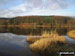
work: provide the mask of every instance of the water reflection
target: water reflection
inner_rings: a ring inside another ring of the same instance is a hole
[[[41,35],[42,31],[44,30],[46,30],[42,28],[31,29],[27,29],[21,28],[23,29],[16,27],[7,28],[5,27],[0,27],[0,56],[35,56],[33,55],[37,56],[31,52],[29,48],[29,45],[26,41],[27,36],[25,35],[31,35],[29,34],[37,35]],[[67,31],[67,29],[57,29],[58,33],[61,35],[66,35]],[[66,39],[68,43],[74,43],[75,45],[75,40],[70,38],[67,36],[65,36]],[[47,30],[48,31],[52,29],[50,29],[46,29]],[[62,32],[62,33],[61,34],[61,32]],[[16,34],[17,34],[17,35],[16,36]]]
[[[26,41],[26,36],[22,35],[17,35],[10,33],[0,33],[0,56],[29,56],[33,55],[31,51],[29,50],[28,43]]]
[[[55,29],[56,28],[50,29],[52,28],[43,28],[41,27],[33,29],[29,28],[28,29],[17,27],[0,27],[0,32],[3,33],[5,32],[6,34],[7,32],[12,33],[22,35],[41,35],[43,31],[46,31],[44,30],[48,31],[55,30]],[[57,31],[59,35],[66,35],[67,31],[67,29],[65,28],[60,28],[56,29],[56,31]]]

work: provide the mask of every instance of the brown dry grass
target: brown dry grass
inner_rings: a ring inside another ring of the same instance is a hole
[[[58,50],[54,48],[51,47],[53,46],[59,42],[59,43],[64,44],[66,41],[64,37],[58,37],[56,38],[44,38],[37,41],[30,45],[30,49],[34,52],[43,52],[47,49],[50,48],[54,51]],[[49,51],[51,50],[46,50]]]
[[[28,39],[26,39],[28,43],[33,43],[38,40],[42,38],[52,38],[56,37],[55,38],[60,36],[55,32],[56,33],[50,32],[45,31],[45,32],[42,33],[42,37],[40,36],[30,36],[26,38]]]
[[[42,35],[44,38],[48,38],[55,37],[59,36],[57,32],[51,32],[53,31],[49,32],[46,31],[42,33]]]
[[[38,54],[42,56],[50,56],[48,55],[53,56],[58,56],[57,52],[64,51],[69,50],[67,51],[72,50],[73,52],[73,49],[69,47],[66,43],[66,40],[64,36],[60,36],[56,33],[52,33],[48,34],[47,33],[43,33],[42,36],[42,38],[37,38],[39,37],[36,38],[32,37],[30,38],[29,36],[29,41],[34,43],[30,45],[30,47],[31,51]]]
[[[73,31],[69,31],[67,34],[69,37],[75,39],[75,30],[71,30]]]
[[[38,40],[42,38],[39,36],[40,37],[34,36],[30,36],[28,37],[27,37],[26,41],[29,43],[33,43]]]

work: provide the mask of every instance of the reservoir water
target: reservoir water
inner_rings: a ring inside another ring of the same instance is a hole
[[[27,36],[21,35],[17,35],[10,33],[0,33],[0,56],[33,56],[33,55],[29,48],[28,43],[26,41]]]
[[[26,42],[26,38],[29,36],[27,35],[33,33],[34,35],[38,34],[36,35],[40,35],[40,33],[44,30],[38,29],[26,29],[12,28],[7,28],[7,29],[3,27],[0,27],[0,56],[37,56],[37,55],[31,52],[29,46],[30,45]],[[70,38],[67,36],[65,36],[66,40],[67,43],[75,45],[75,40]],[[65,34],[65,32],[62,33]],[[63,31],[63,30],[62,29],[62,31]],[[65,30],[64,29],[64,31],[65,31]],[[60,34],[60,31],[59,32]]]
[[[11,33],[0,33],[0,56],[33,56],[34,54],[30,51],[29,46],[29,45],[26,41],[27,36],[23,35],[18,35]],[[66,39],[68,43],[72,43],[75,44],[75,40],[70,38],[67,36],[65,36]]]

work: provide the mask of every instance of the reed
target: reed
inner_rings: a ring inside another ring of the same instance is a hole
[[[46,31],[42,33],[42,37],[40,36],[30,36],[26,38],[28,39],[26,39],[28,43],[34,43],[34,42],[43,38],[55,38],[59,36],[56,31],[55,33],[53,32],[48,32]]]
[[[53,31],[49,32],[45,31],[42,33],[42,37],[47,38],[54,37],[58,37],[59,36],[57,32],[55,31]]]

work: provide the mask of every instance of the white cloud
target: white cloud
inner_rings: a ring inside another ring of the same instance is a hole
[[[66,0],[25,0],[24,3],[17,6],[11,8],[7,10],[0,11],[1,13],[0,12],[0,17],[11,17],[18,16],[31,15],[57,15],[55,14],[60,15],[62,14],[63,16],[63,13],[65,13],[65,12],[62,13],[63,9],[67,9],[69,7],[67,6],[71,6],[68,4],[68,0],[64,1]],[[56,13],[56,11],[59,11],[57,10],[62,10],[60,11]],[[55,13],[54,14],[54,12],[55,12]],[[60,13],[59,14],[59,12],[60,12]],[[66,14],[67,14],[68,13],[66,13]]]

